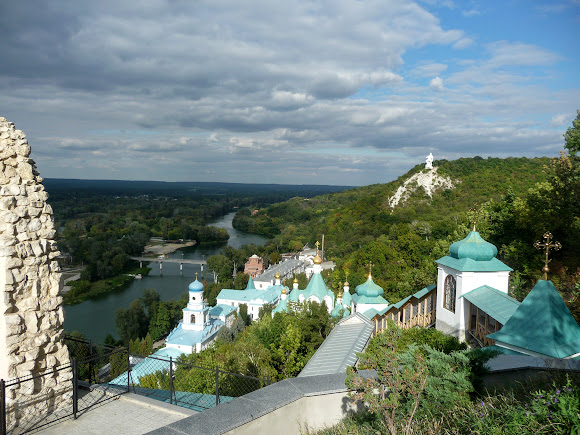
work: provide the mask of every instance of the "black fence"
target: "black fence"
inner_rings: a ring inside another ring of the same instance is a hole
[[[66,418],[75,418],[94,407],[129,391],[169,403],[199,411],[213,407],[271,384],[272,380],[229,372],[216,367],[212,368],[183,363],[172,357],[142,356],[130,354],[128,347],[114,347],[97,344],[91,341],[65,335],[64,343],[68,346],[71,363],[35,375],[8,380],[0,380],[0,435],[11,434],[16,435],[38,430]]]
[[[126,371],[129,364],[128,348],[113,348],[105,346],[96,346],[91,343],[69,337],[65,337],[72,363],[59,366],[41,373],[9,380],[0,380],[0,434],[20,434],[36,430],[71,416],[75,418],[81,413],[89,409],[128,391],[128,386],[108,385],[108,381],[113,379],[114,371]],[[91,387],[95,382],[101,385]]]
[[[150,356],[140,357],[141,361],[133,367],[129,374],[130,391],[176,405],[199,411],[213,407],[261,388],[272,383],[270,378],[263,379],[256,377],[229,372],[216,367],[212,368],[183,363],[171,357],[167,358]],[[125,384],[126,378],[122,377],[116,381],[120,384]]]

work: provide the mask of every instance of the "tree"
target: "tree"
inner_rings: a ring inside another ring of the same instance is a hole
[[[580,110],[577,110],[577,116],[575,120],[573,120],[571,128],[570,126],[564,135],[565,141],[565,147],[568,151],[571,156],[575,156],[580,150]]]
[[[141,299],[136,299],[131,302],[129,309],[120,308],[116,312],[115,323],[122,341],[127,344],[132,340],[146,335],[147,331],[148,319],[146,314],[144,305]]]
[[[370,412],[378,415],[385,423],[392,435],[403,433],[408,434],[412,429],[414,419],[426,417],[440,419],[457,405],[470,403],[468,393],[473,389],[469,379],[469,360],[464,351],[447,354],[437,351],[426,345],[419,346],[412,344],[401,352],[396,351],[402,334],[401,330],[391,327],[376,337],[378,352],[365,352],[359,355],[359,368],[376,370],[376,377],[362,378],[352,367],[348,367],[346,384],[349,389],[349,396],[357,401],[363,401],[369,408]]]

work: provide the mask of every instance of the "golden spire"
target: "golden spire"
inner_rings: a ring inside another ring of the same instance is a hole
[[[372,279],[372,268],[374,264],[371,262],[370,261],[368,265],[369,267],[369,274],[368,278],[371,279]]]
[[[196,277],[196,281],[198,277],[198,272],[195,272]]]
[[[316,264],[320,264],[322,263],[322,259],[319,255],[318,249],[320,244],[318,241],[315,243],[316,249],[316,255],[313,259],[313,263]]]
[[[294,283],[298,283],[298,280],[296,276],[294,276],[294,282],[293,280]]]
[[[476,228],[479,212],[478,203],[476,202],[473,207],[469,208],[469,211],[473,212],[473,230],[471,231],[477,231]]]
[[[562,245],[558,242],[551,243],[552,237],[553,237],[550,232],[546,232],[544,235],[545,242],[536,241],[533,246],[537,249],[545,249],[545,264],[542,270],[544,274],[542,279],[548,280],[548,275],[549,269],[548,265],[551,260],[549,258],[549,250],[552,249],[557,250],[561,249]]]
[[[338,298],[342,299],[343,295],[343,291],[341,287],[339,286],[341,285],[339,285],[337,297],[338,300]]]
[[[348,277],[348,272],[349,271],[345,272],[345,277],[346,275],[344,286],[349,286]]]

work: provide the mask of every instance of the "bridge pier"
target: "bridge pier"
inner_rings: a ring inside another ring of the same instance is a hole
[[[159,262],[160,266],[160,273],[162,273],[163,266],[163,262],[161,261]]]
[[[140,264],[140,268],[144,267],[142,265],[142,261],[140,261],[139,264]]]
[[[180,262],[180,273],[183,274],[183,264],[184,263]]]

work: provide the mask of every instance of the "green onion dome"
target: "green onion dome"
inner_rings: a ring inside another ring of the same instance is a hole
[[[356,287],[356,291],[357,295],[361,296],[376,297],[381,295],[385,292],[381,287],[374,283],[370,275],[365,283],[361,284]]]
[[[454,243],[449,247],[450,256],[457,259],[461,259],[468,258],[477,261],[489,261],[496,257],[498,251],[496,246],[484,240],[477,231],[471,231],[465,239]]]

